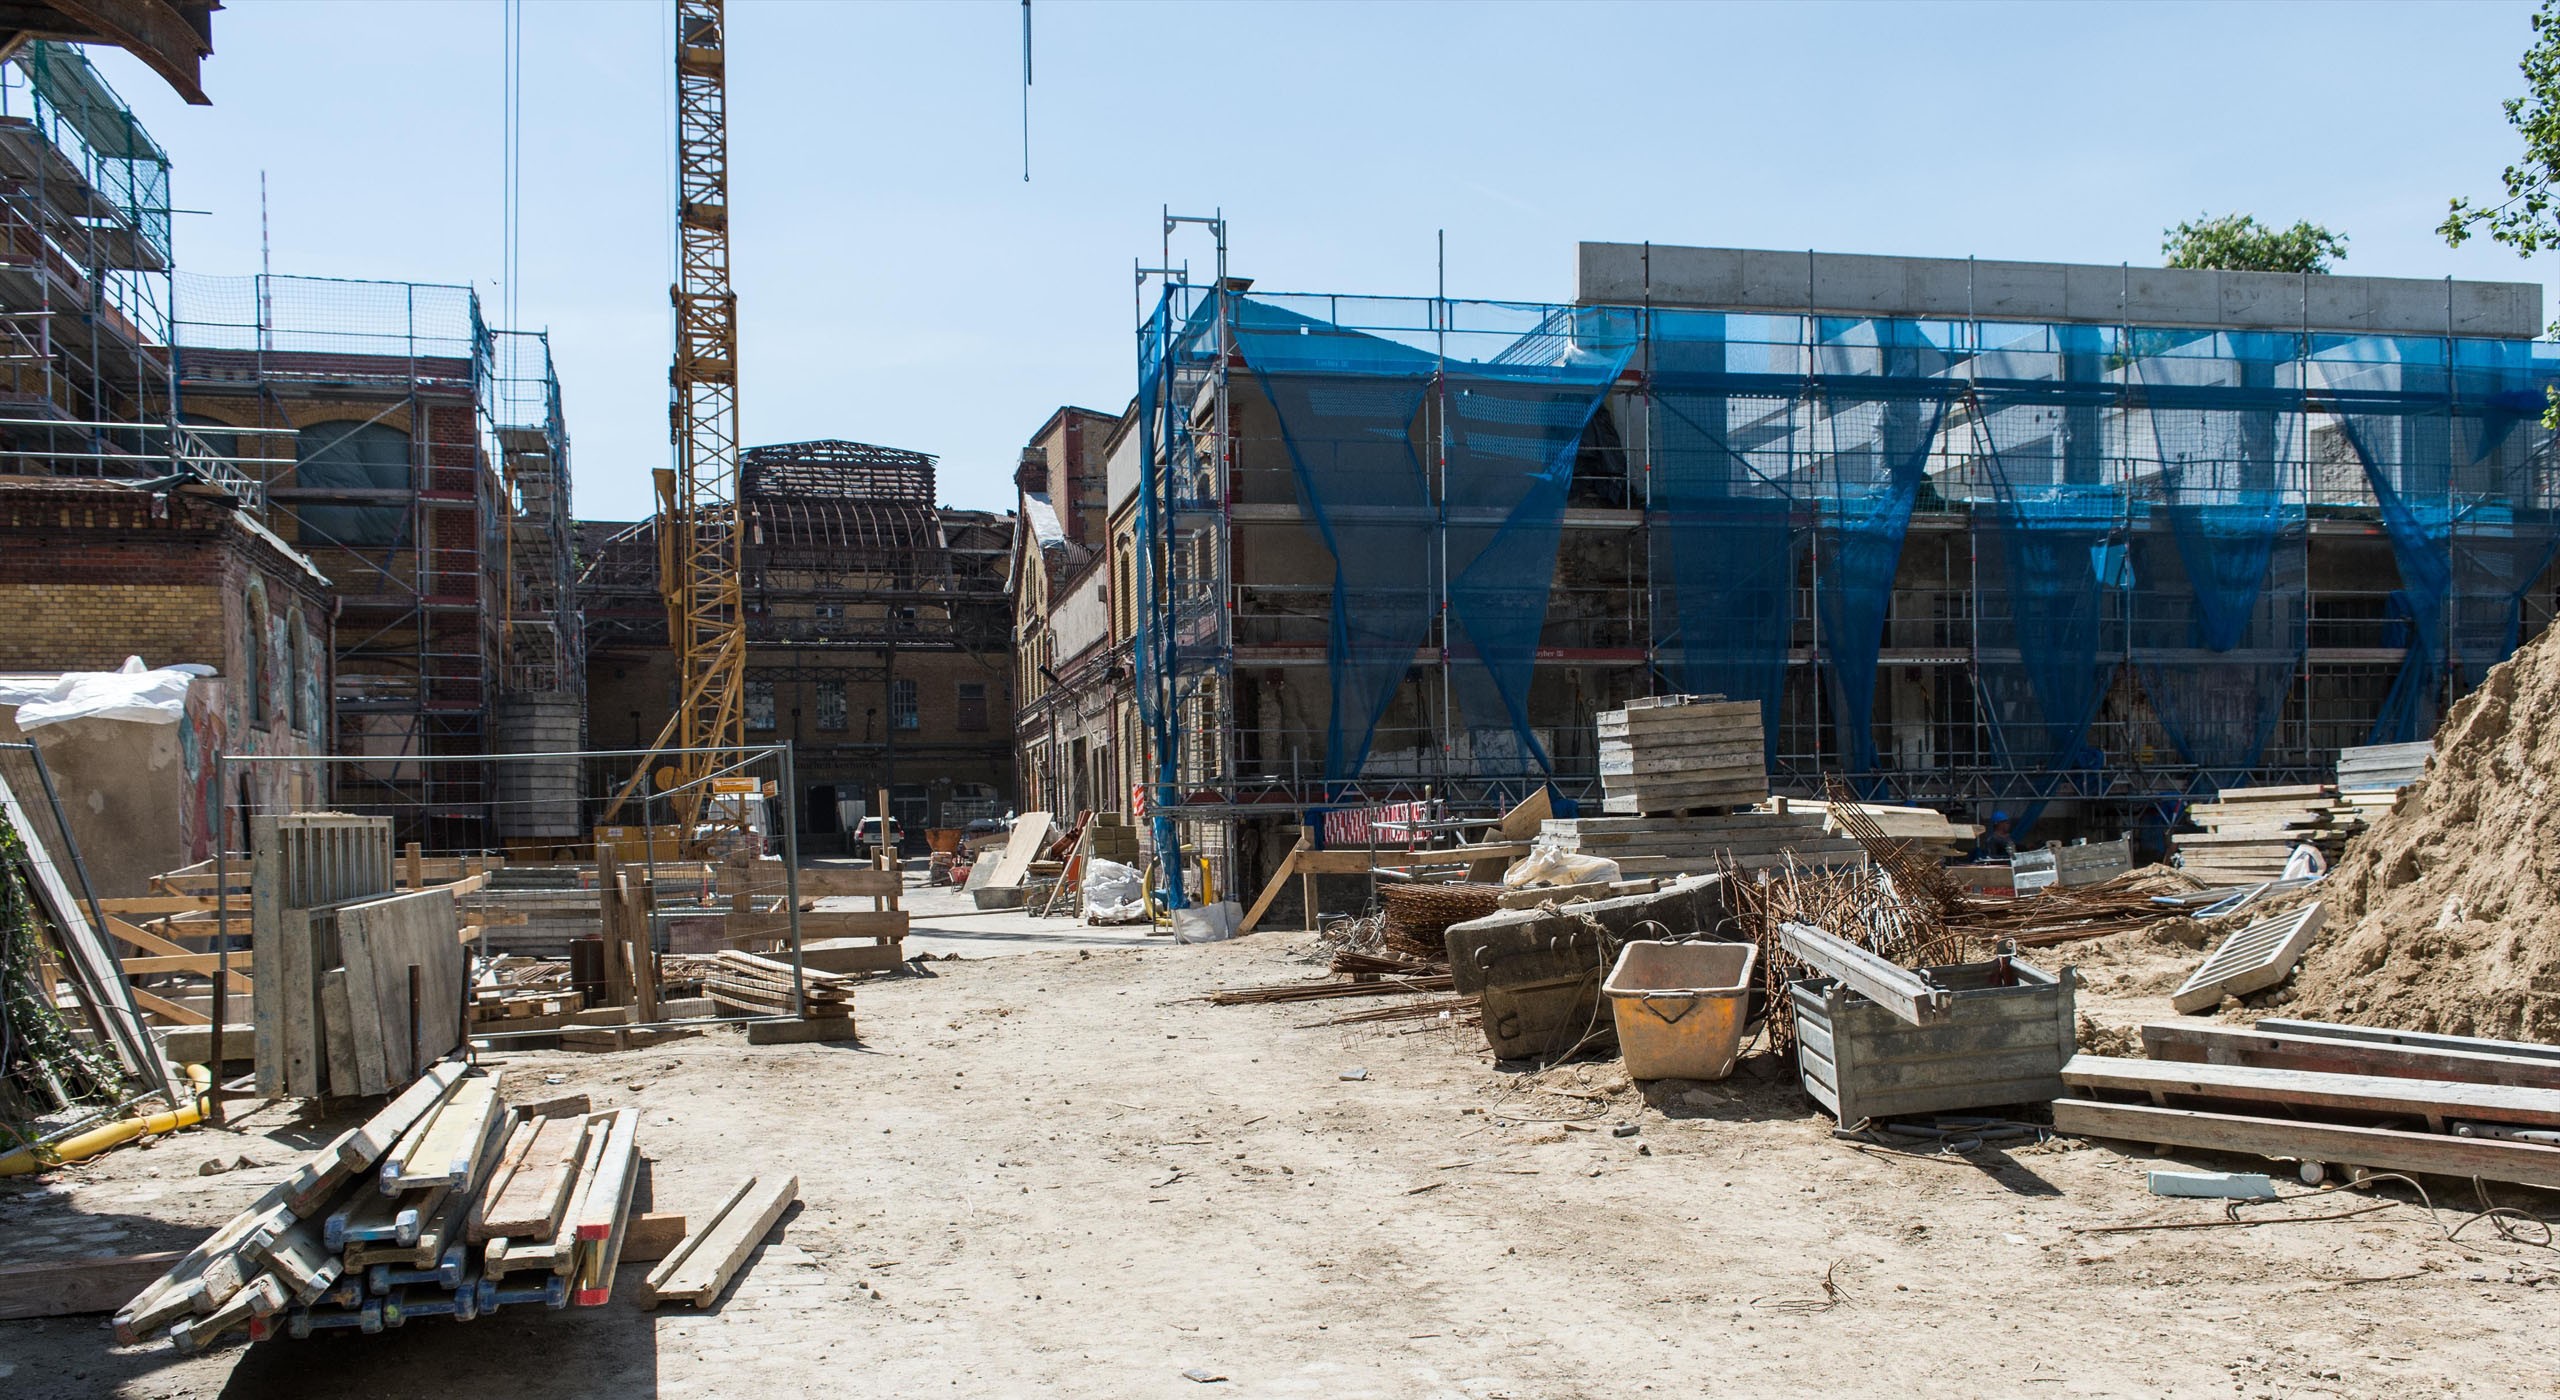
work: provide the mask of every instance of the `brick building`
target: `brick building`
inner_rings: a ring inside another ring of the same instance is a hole
[[[1127,608],[1133,590],[1134,536],[1127,510],[1112,514],[1109,503],[1128,494],[1111,489],[1116,474],[1131,468],[1135,421],[1070,406],[1053,413],[1026,445],[1015,475],[1020,502],[1012,567],[1020,706],[1013,718],[1025,802],[1062,813],[1131,810],[1141,776],[1131,650],[1134,628]]]
[[[1003,584],[1012,523],[1000,516],[937,505],[932,456],[838,440],[755,447],[742,457],[739,497],[746,525],[743,592],[749,632],[745,698],[748,743],[792,743],[799,790],[789,802],[810,849],[826,850],[841,832],[847,802],[873,806],[882,787],[913,841],[929,828],[1002,813],[1014,800],[1012,745],[1004,718],[1013,712],[1013,656]],[[646,747],[662,731],[678,684],[658,588],[655,523],[581,522],[579,592],[587,622],[588,728],[598,747]]]
[[[182,779],[166,796],[176,812],[156,811],[136,829],[153,847],[153,871],[211,855],[210,786],[216,779],[214,755],[317,753],[329,745],[335,605],[327,581],[310,561],[212,488],[42,477],[0,477],[0,612],[12,620],[0,633],[0,672],[24,675],[116,670],[132,655],[155,667],[196,664],[214,672],[193,685],[184,721],[165,754],[136,763],[156,769],[173,757]],[[261,764],[238,769],[234,790],[221,794],[237,828],[246,809],[325,801],[326,777],[318,764]],[[123,852],[98,842],[101,870],[120,870]],[[0,725],[0,738],[17,738],[13,725]]]

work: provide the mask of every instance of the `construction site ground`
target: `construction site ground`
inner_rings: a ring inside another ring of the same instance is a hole
[[[639,1105],[656,1209],[701,1211],[747,1171],[797,1173],[801,1203],[714,1308],[511,1310],[463,1326],[429,1318],[380,1336],[343,1334],[179,1357],[164,1346],[117,1348],[101,1317],[0,1323],[0,1392],[15,1396],[903,1396],[949,1395],[1535,1397],[1661,1394],[2546,1395],[2560,1328],[2552,1254],[2414,1206],[2321,1221],[2370,1202],[2337,1194],[2246,1208],[2250,1226],[2227,1226],[2221,1203],[2149,1197],[2142,1155],[2066,1140],[1955,1159],[1908,1156],[1838,1142],[1774,1057],[1752,1057],[1726,1083],[1629,1085],[1615,1061],[1529,1074],[1491,1062],[1467,1027],[1306,1027],[1354,1003],[1213,1007],[1195,999],[1213,987],[1314,977],[1324,964],[1303,934],[1265,934],[1217,946],[1063,951],[945,962],[862,989],[862,1044],[751,1048],[732,1030],[623,1053],[516,1052],[497,1059],[512,1095],[586,1091],[598,1106]],[[0,1234],[13,1261],[182,1247],[232,1213],[329,1128],[286,1105],[0,1190]],[[2154,1015],[2127,985],[2107,1009]],[[259,1165],[205,1177],[200,1164],[246,1157]]]

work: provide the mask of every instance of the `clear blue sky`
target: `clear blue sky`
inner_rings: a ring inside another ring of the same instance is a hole
[[[1236,271],[1274,289],[1427,294],[1434,284],[1434,230],[1446,228],[1453,296],[1569,299],[1579,238],[2059,260],[2157,262],[2162,226],[2208,210],[2317,220],[2350,234],[2352,273],[2560,281],[2560,259],[2523,260],[2484,241],[2453,253],[2431,232],[2452,193],[2488,194],[2519,144],[2500,114],[2528,36],[2529,4],[2182,5],[1158,4],[1038,0],[1032,183],[1019,177],[1019,8],[1011,1],[844,5],[731,0],[733,207],[747,442],[842,436],[936,453],[953,503],[1007,509],[1019,445],[1062,402],[1116,410],[1132,390],[1132,261],[1156,259],[1158,209],[1227,213]],[[178,242],[182,268],[244,274],[259,265],[258,174],[268,172],[276,271],[478,284],[494,306],[501,272],[501,8],[497,0],[368,4],[238,0],[217,16],[209,109],[190,109],[121,53],[100,59],[176,162]],[[526,6],[522,321],[553,332],[572,426],[580,514],[618,519],[647,512],[649,470],[665,463],[672,128],[666,3],[536,3]]]

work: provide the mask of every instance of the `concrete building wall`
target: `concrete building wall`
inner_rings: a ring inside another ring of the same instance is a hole
[[[1109,574],[1098,559],[1070,584],[1050,615],[1057,656],[1073,659],[1090,649],[1108,644],[1111,634],[1108,588]]]
[[[2540,284],[2224,271],[1588,242],[1579,245],[1578,300],[1587,304],[1686,306],[1761,313],[2037,321],[2533,339],[2544,327]]]

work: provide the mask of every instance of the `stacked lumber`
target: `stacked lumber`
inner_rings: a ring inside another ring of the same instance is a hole
[[[2422,777],[2434,747],[2432,739],[2418,742],[2341,748],[2337,764],[2338,787],[2344,792],[2393,793]]]
[[[2307,842],[2333,863],[2342,852],[2346,841],[2366,828],[2366,807],[2341,801],[2336,789],[2322,784],[2224,789],[2215,802],[2191,806],[2188,814],[2204,831],[2171,836],[2185,871],[2209,882],[2247,883],[2278,878],[2296,845]]]
[[[1611,814],[1638,815],[1728,811],[1762,801],[1768,796],[1765,747],[1759,704],[1713,696],[1677,695],[1633,700],[1625,709],[1600,712],[1598,718],[1599,774],[1604,793],[1603,810]]]
[[[2145,1060],[2077,1055],[2064,1066],[2063,1079],[2074,1095],[2053,1103],[2056,1129],[2087,1136],[2249,1155],[2300,1163],[2305,1181],[2379,1171],[2498,1181],[2551,1189],[2560,1184],[2560,1047],[2287,1020],[2260,1020],[2253,1029],[2206,1023],[2163,1023],[2142,1027]]]
[[[1908,845],[1916,854],[1936,858],[1961,858],[1971,853],[1983,829],[1979,825],[1953,821],[1943,813],[1931,808],[1874,804],[1861,801],[1854,806],[1872,819],[1887,839]],[[1832,815],[1832,804],[1826,800],[1789,797],[1762,802],[1755,810],[1783,811],[1821,813],[1826,830],[1845,833],[1848,827]]]
[[[251,1338],[339,1329],[376,1333],[424,1315],[464,1320],[512,1304],[596,1306],[607,1301],[628,1233],[638,1162],[636,1109],[587,1115],[582,1099],[546,1107],[563,1110],[522,1116],[500,1098],[495,1080],[449,1060],[432,1067],[365,1123],[339,1136],[145,1288],[115,1316],[117,1336],[128,1344],[162,1336],[189,1353],[236,1329]]]
[[[826,1021],[845,1038],[852,1037],[856,977],[805,968],[799,974],[805,1005],[798,1013],[794,1007],[794,970],[791,963],[734,950],[718,953],[713,971],[703,979],[704,994],[724,1010],[755,1016],[800,1016],[804,1021]]]
[[[1747,811],[1725,816],[1571,818],[1544,821],[1541,839],[1569,852],[1611,859],[1625,876],[1678,873],[1705,874],[1727,866],[1743,871],[1793,862],[1806,867],[1863,864],[1866,852],[1853,837],[1829,829],[1823,812],[1798,809],[1791,803],[1788,812]]]

